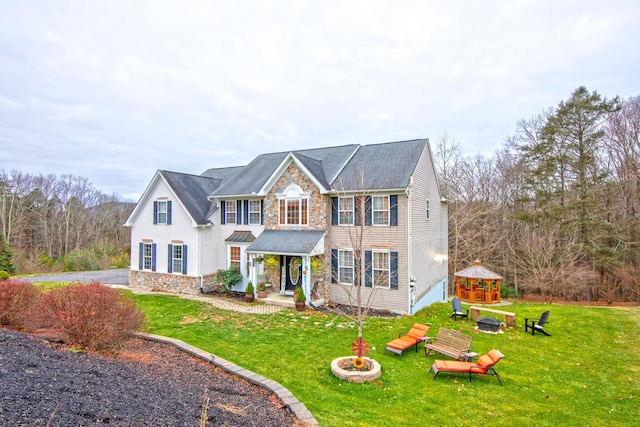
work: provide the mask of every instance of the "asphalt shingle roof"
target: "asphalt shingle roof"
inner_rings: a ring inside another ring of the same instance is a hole
[[[322,239],[325,233],[322,231],[308,231],[286,230],[265,230],[257,237],[255,241],[248,246],[246,250],[250,252],[267,253],[275,251],[282,254],[297,255],[310,254]]]
[[[159,171],[185,208],[199,226],[207,224],[207,215],[211,203],[208,201],[208,196],[220,184],[220,179],[161,170]]]

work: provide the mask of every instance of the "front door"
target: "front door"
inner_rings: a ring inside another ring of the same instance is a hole
[[[299,285],[302,286],[302,261],[301,257],[293,256],[281,256],[281,292],[288,294],[292,294],[295,287]]]

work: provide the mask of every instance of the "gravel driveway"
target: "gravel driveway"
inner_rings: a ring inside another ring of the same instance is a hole
[[[128,279],[129,269],[108,269],[110,270],[78,272],[70,272],[48,275],[34,276],[21,278],[21,280],[25,280],[33,282],[54,282],[63,281],[89,283],[93,281],[97,281],[103,284],[118,285],[128,285]]]

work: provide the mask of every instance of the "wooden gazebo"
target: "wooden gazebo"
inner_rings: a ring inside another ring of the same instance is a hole
[[[455,273],[455,280],[456,294],[459,299],[471,303],[500,303],[500,284],[502,277],[482,266],[479,260],[475,260],[473,266]]]

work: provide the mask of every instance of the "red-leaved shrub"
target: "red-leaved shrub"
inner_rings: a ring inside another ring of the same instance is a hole
[[[88,284],[72,284],[67,287],[56,289],[42,295],[33,316],[41,327],[54,329],[65,342],[92,350],[106,350],[120,347],[131,335],[135,331],[141,329],[144,325],[144,314],[137,308],[132,300],[127,299],[120,290],[114,289],[96,282]]]
[[[37,301],[40,295],[39,289],[30,282],[17,279],[8,279],[0,281],[0,325],[14,328],[23,329],[27,326],[27,321],[30,315],[30,311]]]

